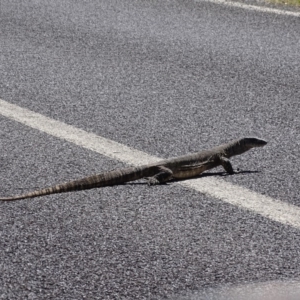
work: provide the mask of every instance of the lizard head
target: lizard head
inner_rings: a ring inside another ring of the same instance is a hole
[[[267,143],[266,141],[258,138],[251,137],[241,138],[240,143],[242,144],[249,149],[256,147],[262,147],[266,145]]]
[[[232,156],[239,155],[251,149],[252,148],[258,147],[262,147],[266,145],[267,143],[266,141],[258,138],[252,137],[247,137],[232,141],[231,143],[227,144],[226,150],[224,152],[226,153],[226,157],[230,157]]]

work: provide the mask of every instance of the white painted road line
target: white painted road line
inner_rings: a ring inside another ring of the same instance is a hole
[[[300,208],[282,201],[254,192],[246,188],[229,183],[220,179],[203,177],[204,178],[190,179],[189,181],[180,183],[184,186],[195,189],[195,190],[236,206],[249,210],[275,221],[298,228],[300,228]]]
[[[136,150],[103,137],[85,131],[55,120],[34,112],[9,103],[0,99],[0,114],[6,117],[48,134],[68,141],[108,157],[122,161],[131,165],[140,164],[146,164],[160,160],[160,159],[146,154],[143,152]]]
[[[300,17],[300,12],[296,12],[283,10],[272,8],[261,6],[244,4],[244,3],[228,1],[224,0],[193,0],[196,2],[210,2],[212,3],[225,5],[227,6],[240,8],[255,11],[264,12],[276,14],[281,15],[292,16],[296,17]]]
[[[96,135],[44,116],[0,99],[0,114],[13,120],[56,137],[66,140],[80,146],[106,156],[122,161],[131,165],[139,165],[157,161],[160,159],[152,156],[145,153]],[[271,198],[216,178],[211,178],[204,177],[180,182],[181,185],[193,189],[231,204],[254,212],[275,221],[298,228],[300,228],[300,208],[296,206],[277,200]]]

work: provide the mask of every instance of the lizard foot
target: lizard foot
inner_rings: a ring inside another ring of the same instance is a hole
[[[153,177],[148,177],[144,178],[146,179],[149,186],[157,185],[161,183],[160,182],[157,178]]]

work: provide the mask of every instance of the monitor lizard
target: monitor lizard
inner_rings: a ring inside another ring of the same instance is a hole
[[[114,170],[56,185],[20,195],[10,197],[0,198],[1,201],[11,201],[59,193],[69,192],[101,187],[117,185],[144,178],[147,179],[149,185],[154,185],[164,183],[173,179],[180,180],[195,177],[208,170],[222,165],[226,172],[230,174],[237,173],[233,168],[229,160],[230,157],[241,154],[255,147],[262,147],[268,143],[264,140],[252,137],[245,137],[204,151],[168,159],[162,160],[156,163],[134,167],[130,167]]]

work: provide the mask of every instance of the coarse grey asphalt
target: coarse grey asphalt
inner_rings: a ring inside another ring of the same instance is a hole
[[[163,1],[124,0],[96,1],[53,0],[27,1],[0,0],[0,98],[71,125],[160,157],[170,157],[204,149],[241,136],[257,136],[269,140],[268,146],[233,159],[234,166],[251,172],[221,178],[265,195],[299,206],[300,166],[299,146],[300,142],[300,18],[246,10],[193,0]],[[0,299],[159,299],[176,297],[218,285],[298,279],[300,275],[300,231],[172,183],[150,189],[146,184],[138,183],[0,204]],[[124,166],[123,164],[7,119],[0,114],[0,195],[9,195]]]

